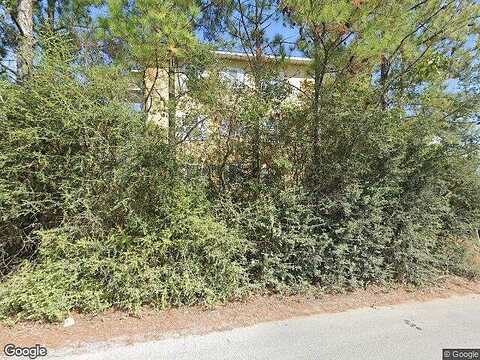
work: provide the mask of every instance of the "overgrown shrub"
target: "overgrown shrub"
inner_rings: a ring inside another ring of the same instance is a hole
[[[228,229],[202,210],[193,205],[187,192],[178,194],[176,207],[172,207],[173,214],[168,226],[155,232],[133,235],[118,230],[101,239],[96,237],[76,238],[66,230],[59,229],[42,232],[40,251],[34,267],[29,261],[0,287],[0,313],[2,317],[8,316],[19,319],[37,319],[60,320],[70,311],[97,312],[113,307],[134,312],[146,304],[162,308],[172,306],[216,303],[239,297],[248,289],[248,275],[243,266],[247,243],[239,233]]]
[[[220,212],[231,225],[243,231],[255,248],[248,254],[253,278],[269,289],[292,289],[298,286],[313,285],[331,289],[340,289],[362,287],[372,283],[382,284],[396,281],[420,285],[448,273],[467,274],[465,265],[470,251],[479,252],[471,231],[479,227],[480,179],[475,169],[479,167],[477,142],[468,138],[477,136],[471,127],[453,127],[448,130],[449,140],[439,138],[433,143],[433,137],[443,135],[444,126],[423,117],[406,123],[399,112],[373,111],[352,119],[356,105],[351,105],[341,113],[343,118],[324,116],[318,163],[314,164],[315,172],[292,191],[292,178],[286,177],[274,186],[238,186],[233,196],[223,201]],[[264,184],[271,185],[271,179],[265,178]],[[303,151],[309,152],[308,143]]]
[[[298,291],[310,286],[316,286],[328,291],[333,291],[363,287],[373,284],[381,285],[398,282],[420,285],[433,281],[440,275],[450,274],[467,275],[473,271],[466,265],[471,259],[473,254],[478,254],[478,247],[464,225],[456,229],[446,222],[446,218],[455,217],[455,213],[450,204],[451,199],[440,189],[430,189],[421,193],[416,198],[404,199],[400,187],[363,187],[357,184],[349,186],[343,194],[317,201],[299,190],[286,190],[264,195],[255,200],[244,203],[235,203],[228,197],[222,200],[217,210],[230,226],[244,234],[251,244],[247,256],[247,263],[251,281],[260,289],[287,292]]]
[[[0,276],[15,268],[21,259],[33,256],[38,244],[37,231],[54,228],[67,223],[87,224],[91,227],[97,220],[91,213],[97,210],[96,197],[107,191],[115,169],[123,160],[121,154],[132,138],[141,134],[143,126],[142,119],[128,108],[128,83],[120,69],[102,66],[86,68],[75,65],[71,47],[63,41],[50,41],[41,62],[28,82],[21,85],[0,80]]]
[[[178,145],[176,153],[168,143],[165,129],[148,122],[129,108],[128,77],[120,68],[96,66],[87,69],[77,64],[68,45],[55,41],[47,46],[30,79],[20,85],[0,80],[0,318],[60,320],[71,311],[98,312],[112,307],[136,312],[143,304],[160,307],[221,302],[255,292],[295,292],[312,286],[332,291],[396,282],[423,284],[443,274],[479,275],[479,246],[471,236],[480,226],[479,138],[468,122],[445,121],[441,112],[409,117],[401,106],[381,109],[370,101],[375,95],[368,81],[324,94],[318,143],[314,155],[310,139],[312,114],[307,100],[278,106],[281,97],[268,105],[260,98],[234,104],[240,112],[231,124],[225,124],[223,102],[216,98],[221,114],[209,109],[222,128],[205,147],[212,154],[204,164],[189,164],[203,157],[192,153],[198,147]],[[191,169],[208,169],[210,184],[201,173]]]
[[[237,232],[228,228],[213,217],[200,180],[186,180],[176,171],[177,167],[161,129],[154,125],[145,123],[143,118],[129,109],[128,78],[120,69],[97,66],[87,69],[74,65],[69,46],[53,40],[46,49],[45,57],[27,83],[21,85],[1,82],[0,161],[0,251],[2,263],[1,271],[7,275],[0,287],[0,315],[22,319],[42,319],[57,320],[72,310],[90,312],[115,307],[133,311],[146,304],[162,307],[179,305],[225,301],[241,294],[248,283],[248,275],[242,265],[248,242]]]
[[[323,225],[323,219],[316,217],[306,195],[299,189],[278,192],[274,195],[266,193],[254,200],[242,203],[234,202],[230,196],[224,197],[218,204],[217,211],[220,217],[224,218],[229,226],[244,234],[251,245],[247,254],[248,268],[252,282],[262,289],[277,290],[281,291],[298,290],[311,284],[314,278],[319,276],[320,266],[324,260],[322,251],[329,241],[328,236],[317,229]]]

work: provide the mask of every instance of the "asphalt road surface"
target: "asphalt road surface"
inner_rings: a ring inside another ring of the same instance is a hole
[[[172,338],[158,341],[118,346],[112,344],[101,347],[93,345],[80,354],[69,354],[68,350],[49,354],[48,358],[72,360],[154,360],[173,359],[177,360],[254,359],[273,359],[278,360],[295,359],[356,360],[361,359],[442,360],[442,348],[480,348],[480,295],[470,295],[436,300],[423,303],[413,303],[377,308],[364,308],[333,314],[322,314],[281,321],[258,324],[254,326],[201,335]]]

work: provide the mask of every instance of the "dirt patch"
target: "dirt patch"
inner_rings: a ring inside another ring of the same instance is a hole
[[[115,340],[126,344],[150,340],[155,340],[178,334],[198,334],[246,326],[261,322],[272,321],[313,314],[339,312],[354,308],[383,306],[415,301],[425,301],[436,298],[444,298],[456,295],[480,294],[480,282],[472,282],[459,278],[446,278],[433,287],[418,289],[401,286],[389,289],[374,287],[344,294],[326,295],[303,295],[283,297],[279,296],[263,296],[253,297],[243,302],[236,302],[210,309],[194,307],[156,311],[146,308],[136,318],[123,312],[113,311],[94,317],[72,313],[76,325],[66,328],[61,324],[49,324],[34,322],[19,323],[12,327],[0,325],[0,345],[3,349],[4,344],[11,343],[22,346],[40,344],[49,348],[79,347],[89,343]]]

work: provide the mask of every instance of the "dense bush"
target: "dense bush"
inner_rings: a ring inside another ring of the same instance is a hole
[[[37,231],[56,227],[66,223],[90,226],[96,222],[91,213],[96,210],[96,196],[105,193],[113,175],[113,170],[122,160],[119,154],[134,135],[140,133],[143,126],[140,117],[133,114],[126,106],[127,84],[120,70],[115,68],[99,67],[88,69],[74,66],[71,49],[62,42],[51,42],[46,50],[43,61],[27,84],[19,85],[3,80],[0,84],[0,275],[14,268],[18,261],[34,252],[38,244]]]
[[[21,319],[59,319],[71,310],[96,311],[112,307],[134,310],[144,304],[164,306],[222,301],[240,295],[247,283],[247,273],[241,265],[248,242],[239,234],[213,218],[200,181],[187,182],[179,175],[161,130],[153,125],[145,125],[143,119],[128,108],[128,79],[119,69],[102,67],[82,68],[71,62],[69,49],[63,42],[49,44],[43,61],[26,85],[1,82],[0,162],[0,246],[3,273],[7,274],[0,288],[0,314]]]
[[[359,116],[365,98],[361,95],[357,102],[345,103],[343,94],[331,107],[326,104],[322,125],[318,162],[310,165],[314,172],[303,182],[299,182],[289,174],[278,177],[275,173],[275,183],[272,187],[271,172],[266,171],[262,187],[238,186],[238,181],[234,192],[220,203],[219,212],[231,226],[240,229],[254,246],[248,254],[251,277],[267,288],[292,290],[299,286],[314,285],[329,289],[355,288],[374,283],[400,282],[422,284],[448,273],[466,274],[471,272],[464,266],[472,251],[478,252],[478,245],[472,231],[480,226],[480,178],[476,172],[479,165],[478,152],[478,134],[473,126],[451,126],[422,117],[405,122],[403,112],[372,109]],[[298,121],[292,126],[296,131],[284,136],[285,119],[280,119],[277,146],[279,153],[294,143],[298,150],[288,153],[284,160],[289,168],[296,168],[300,173],[305,163],[297,163],[299,153],[310,153],[310,144],[303,141],[307,131],[305,122]],[[308,115],[301,106],[297,119]],[[335,116],[328,116],[328,111],[335,111]]]
[[[29,261],[0,288],[0,315],[21,319],[37,319],[60,320],[70,311],[97,312],[113,307],[133,311],[146,304],[162,308],[171,306],[215,303],[238,297],[246,290],[247,274],[242,265],[246,242],[238,233],[231,231],[208,215],[183,207],[182,216],[171,222],[168,228],[149,234],[133,236],[119,230],[104,238],[75,238],[59,229],[41,233],[42,245],[35,267]]]
[[[443,274],[475,275],[480,272],[478,244],[472,234],[480,225],[479,140],[470,122],[445,121],[442,112],[408,117],[403,107],[381,108],[370,102],[375,93],[367,85],[333,88],[321,110],[321,129],[315,157],[309,139],[311,108],[301,101],[282,106],[275,96],[235,103],[234,138],[220,132],[204,144],[208,159],[202,164],[193,147],[171,149],[164,129],[147,122],[129,107],[128,76],[117,67],[94,66],[88,69],[76,64],[71,49],[60,41],[49,42],[30,79],[21,85],[0,80],[0,318],[60,320],[71,311],[96,312],[113,307],[136,312],[143,304],[160,307],[221,302],[256,292],[290,292],[312,287],[333,291],[396,282],[423,284]],[[208,110],[224,127],[224,110],[212,107]],[[209,169],[204,177],[197,169]],[[215,104],[229,105],[217,98]],[[248,137],[241,139],[242,129]]]
[[[451,199],[439,189],[428,190],[408,201],[401,197],[398,189],[386,187],[364,187],[353,184],[335,198],[326,198],[316,201],[299,190],[286,190],[264,195],[253,201],[237,205],[228,198],[222,200],[218,210],[230,226],[240,230],[252,244],[247,253],[248,268],[252,280],[259,288],[280,291],[297,291],[309,286],[316,286],[328,291],[364,287],[371,284],[384,284],[398,282],[421,285],[434,280],[440,275],[450,274],[469,275],[474,270],[465,266],[473,251],[479,253],[466,223],[456,228],[447,223],[447,219],[457,217],[450,204]]]
[[[318,230],[324,223],[323,219],[316,217],[306,195],[299,189],[292,189],[278,192],[274,195],[268,192],[254,200],[243,202],[233,201],[232,196],[226,196],[218,202],[217,211],[219,216],[225,219],[228,225],[243,233],[252,245],[247,253],[247,264],[252,282],[262,289],[285,291],[291,290],[300,290],[304,287],[312,284],[312,280],[320,275],[321,265],[324,260],[323,251],[329,242],[328,235]]]

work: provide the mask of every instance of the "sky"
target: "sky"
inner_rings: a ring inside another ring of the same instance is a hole
[[[284,25],[281,20],[272,23],[267,30],[266,36],[271,40],[275,35],[280,34],[284,40],[290,42],[294,42],[298,36],[298,30]],[[96,19],[100,16],[104,16],[108,15],[108,11],[106,7],[99,8],[97,7],[92,7],[91,12],[92,18]],[[287,54],[291,56],[303,56],[302,52],[296,49],[292,51],[290,51],[287,46]],[[202,33],[198,32],[197,34],[200,39],[203,39]]]

